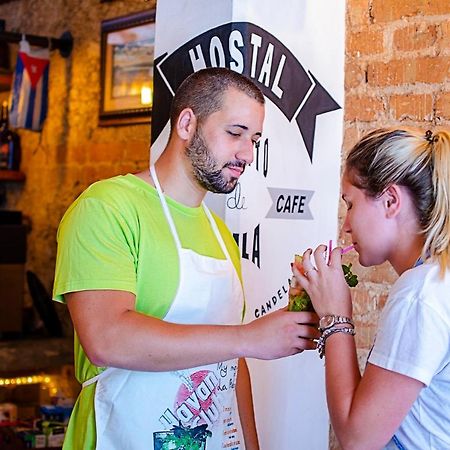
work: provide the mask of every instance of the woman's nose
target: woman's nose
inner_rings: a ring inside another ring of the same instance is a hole
[[[348,214],[346,214],[342,227],[342,231],[346,233],[351,233],[351,229],[350,222],[348,216]]]

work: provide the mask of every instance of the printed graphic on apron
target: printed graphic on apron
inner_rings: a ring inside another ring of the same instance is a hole
[[[175,426],[169,431],[162,431],[153,433],[154,439],[154,450],[174,450],[178,449],[189,450],[206,450],[206,441],[207,437],[211,436],[211,432],[207,430],[207,425],[205,424],[193,428],[180,426]]]
[[[187,449],[192,447],[175,447],[182,434],[183,439],[192,440],[194,434],[198,437],[201,430],[206,431],[201,436],[203,446],[197,447],[197,443],[193,445],[192,449],[205,448],[207,436],[218,435],[217,425],[223,435],[222,447],[231,450],[239,450],[241,442],[239,438],[237,425],[234,420],[232,407],[225,405],[222,397],[229,391],[234,391],[238,366],[225,362],[217,363],[216,370],[198,370],[190,374],[187,370],[173,372],[182,382],[175,396],[173,407],[166,409],[160,418],[160,423],[167,429],[172,428],[168,431],[161,431],[154,433],[155,449],[176,449],[180,448]],[[168,447],[161,446],[167,442]]]
[[[222,448],[230,450],[239,450],[241,442],[238,436],[238,430],[235,421],[233,420],[231,407],[224,410],[228,413],[229,417],[223,421],[225,426],[224,433],[224,440],[222,446]]]
[[[189,376],[188,383],[183,383],[180,387],[176,396],[174,408],[177,416],[184,425],[190,425],[205,424],[210,427],[218,420],[220,415],[221,403],[217,395],[219,383],[217,376],[213,371],[202,370],[194,373]]]

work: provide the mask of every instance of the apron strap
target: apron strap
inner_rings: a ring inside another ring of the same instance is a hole
[[[156,189],[160,199],[162,207],[170,228],[176,244],[178,250],[182,249],[180,240],[177,232],[171,215],[165,198],[162,191],[156,172],[154,165],[150,165],[150,171],[151,175],[155,184]]]
[[[178,235],[174,222],[163,193],[156,173],[155,166],[151,164],[150,168],[150,172],[152,177],[162,205],[164,213],[168,222],[178,250],[182,249],[181,242]],[[231,258],[222,237],[215,221],[209,209],[203,201],[202,206],[208,219],[214,233],[223,252],[226,259],[231,261]]]
[[[231,261],[231,258],[224,242],[221,234],[217,226],[217,224],[212,215],[212,214],[209,209],[203,201],[202,205],[205,212],[208,218],[212,228],[220,245],[223,252],[227,260]]]
[[[106,368],[105,370],[93,377],[89,379],[82,383],[82,388],[84,388],[94,383],[102,376],[107,372],[109,372],[113,369],[111,366],[110,368]]]

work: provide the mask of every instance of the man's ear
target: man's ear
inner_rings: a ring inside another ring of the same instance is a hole
[[[402,197],[403,193],[398,185],[392,184],[383,194],[383,202],[385,209],[386,213],[386,217],[391,218],[397,216],[400,211],[402,203]]]
[[[176,130],[179,137],[183,140],[190,141],[195,132],[197,125],[197,119],[192,109],[190,108],[186,108],[181,111],[178,118],[176,125]]]

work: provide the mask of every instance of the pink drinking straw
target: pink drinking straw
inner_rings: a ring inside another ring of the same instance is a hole
[[[343,255],[349,252],[354,249],[354,245],[350,245],[341,250],[341,255]],[[328,264],[329,262],[331,257],[332,245],[332,240],[329,240],[328,249]]]
[[[342,249],[341,253],[342,255],[345,254],[354,249],[354,245],[351,245],[347,247],[343,249]]]

